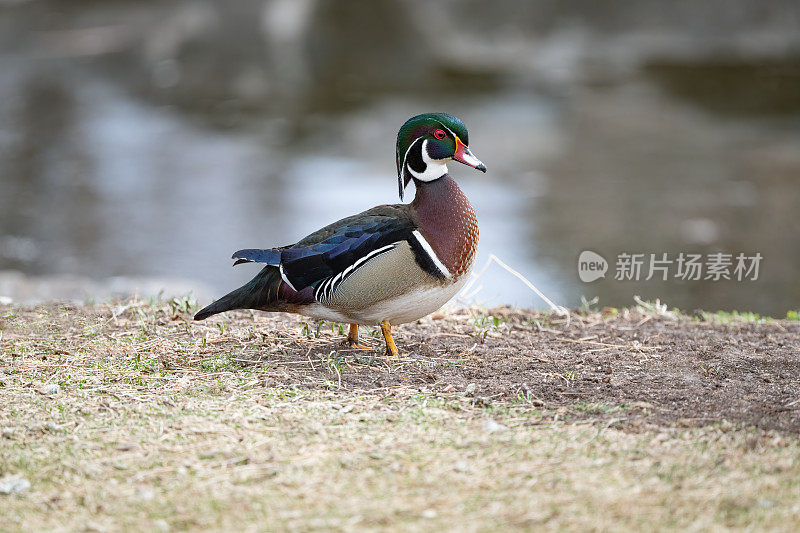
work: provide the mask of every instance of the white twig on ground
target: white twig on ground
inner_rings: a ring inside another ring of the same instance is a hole
[[[655,313],[656,315],[665,317],[673,320],[677,320],[677,316],[672,312],[668,310],[668,305],[660,303],[660,299],[656,299],[655,302],[650,302],[642,300],[638,295],[634,295],[633,298],[640,308],[648,312]]]
[[[490,254],[488,259],[481,269],[477,273],[473,272],[472,278],[464,287],[461,291],[462,298],[473,297],[483,286],[479,286],[475,291],[469,292],[472,287],[484,273],[493,261],[501,267],[524,283],[530,289],[540,297],[550,307],[552,311],[562,316],[567,317],[568,323],[571,315],[569,310],[562,306],[556,304],[547,297],[523,275],[506,264],[494,254]]]

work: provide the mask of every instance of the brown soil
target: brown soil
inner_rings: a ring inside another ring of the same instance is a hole
[[[189,314],[166,304],[154,306],[129,302],[120,306],[11,308],[0,309],[0,367],[11,373],[14,357],[40,357],[64,365],[74,353],[92,348],[122,350],[137,358],[146,357],[163,376],[185,372],[231,372],[257,376],[265,386],[362,390],[388,395],[398,387],[415,389],[425,395],[468,398],[476,405],[502,405],[506,402],[524,402],[542,410],[543,418],[607,418],[612,423],[633,429],[640,424],[703,425],[725,422],[800,433],[800,322],[775,320],[758,323],[729,319],[724,322],[680,316],[676,319],[637,309],[608,314],[572,315],[569,324],[541,313],[505,308],[489,310],[470,309],[437,314],[416,323],[401,326],[394,336],[402,355],[398,358],[385,357],[378,329],[361,328],[361,339],[370,349],[354,350],[343,344],[338,325],[307,322],[293,315],[233,312],[198,323],[190,321]]]

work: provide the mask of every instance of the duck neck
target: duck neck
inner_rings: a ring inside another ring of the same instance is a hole
[[[478,227],[475,213],[469,201],[451,176],[446,174],[436,180],[424,182],[415,179],[416,195],[410,206],[415,214],[421,231],[437,255],[439,260],[443,262],[454,277],[460,277],[471,268],[478,241]]]

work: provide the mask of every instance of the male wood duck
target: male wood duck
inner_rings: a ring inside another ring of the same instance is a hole
[[[410,118],[399,130],[396,149],[399,195],[402,201],[405,187],[413,180],[417,194],[410,204],[381,205],[330,224],[292,245],[269,249],[244,249],[233,254],[234,264],[253,262],[267,264],[254,279],[198,312],[194,318],[200,320],[227,310],[244,309],[296,313],[317,319],[349,323],[348,343],[358,348],[358,325],[380,325],[385,339],[387,355],[399,355],[390,330],[390,326],[414,321],[437,310],[460,290],[472,269],[479,236],[477,220],[471,204],[448,172],[447,163],[452,159],[486,173],[486,166],[469,151],[467,129],[460,119],[445,113],[427,113]]]

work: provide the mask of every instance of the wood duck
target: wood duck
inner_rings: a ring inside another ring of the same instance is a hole
[[[437,310],[456,294],[466,281],[473,265],[479,234],[477,220],[471,204],[448,172],[447,164],[451,159],[485,172],[486,166],[473,155],[468,147],[468,131],[460,119],[445,113],[428,113],[412,117],[399,129],[396,148],[399,196],[402,201],[407,184],[413,180],[416,188],[415,199],[409,204],[381,205],[330,224],[292,245],[268,249],[244,249],[233,254],[234,264],[253,262],[267,264],[254,279],[198,312],[194,318],[200,320],[227,310],[244,309],[296,313],[313,318],[351,324],[346,342],[362,349],[358,342],[358,325],[380,325],[385,339],[387,355],[399,355],[391,334],[390,326],[417,320]]]

